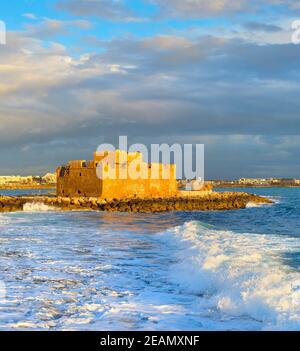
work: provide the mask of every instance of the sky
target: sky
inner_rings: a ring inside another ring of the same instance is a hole
[[[300,19],[300,0],[43,0],[11,0],[1,3],[0,19],[6,26],[6,45],[0,45],[0,174],[42,174],[55,171],[56,167],[72,159],[90,159],[94,150],[102,143],[117,143],[119,135],[127,135],[129,143],[205,144],[205,170],[207,179],[234,179],[244,177],[300,177],[300,46],[292,43],[292,22]]]

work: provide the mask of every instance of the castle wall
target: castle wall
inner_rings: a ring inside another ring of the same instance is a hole
[[[64,167],[57,169],[57,196],[66,197],[99,197],[109,199],[118,198],[141,197],[155,197],[174,196],[178,193],[176,179],[123,179],[108,179],[100,180],[97,176],[95,168],[74,168]]]
[[[123,180],[119,179],[113,180],[107,179],[109,180],[103,180],[103,189],[101,197],[109,199],[118,198],[140,197],[149,198],[170,196],[174,196],[178,193],[177,186],[177,181],[163,180],[159,179],[155,180],[149,179],[144,179],[130,180],[132,179]]]
[[[66,197],[100,197],[102,192],[102,183],[97,177],[95,168],[67,168],[62,167],[57,170],[57,196]]]
[[[83,161],[85,160],[70,161],[67,166],[58,168],[57,171],[57,196],[66,197],[97,197],[105,199],[124,198],[129,198],[133,197],[142,198],[146,198],[174,196],[178,193],[176,177],[176,165],[149,164],[142,161],[142,155],[139,153],[129,153],[119,150],[115,152],[106,152],[105,162],[102,162],[103,156],[95,152],[93,161]]]

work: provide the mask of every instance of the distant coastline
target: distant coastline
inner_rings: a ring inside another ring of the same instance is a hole
[[[224,183],[225,184],[215,185],[214,184],[214,189],[231,188],[269,188],[300,188],[300,186],[298,185],[251,185],[243,185],[235,184],[235,185]]]
[[[11,184],[7,185],[0,185],[0,191],[3,190],[25,190],[38,189],[36,190],[43,189],[56,189],[56,184]]]
[[[214,189],[227,188],[296,188],[300,188],[300,179],[288,178],[270,178],[266,179],[262,178],[242,178],[238,180],[210,180],[205,183],[207,184],[211,184]],[[55,174],[49,174],[43,177],[20,177],[19,181],[14,180],[14,181],[1,182],[1,178],[6,178],[0,176],[0,190],[14,190],[47,189],[51,189],[55,190],[57,185],[56,182]],[[184,190],[188,188],[192,181],[190,180],[178,180],[178,189]],[[11,176],[11,178],[16,178],[19,176]],[[30,178],[30,181],[27,179]]]
[[[48,173],[43,176],[18,176],[13,175],[9,176],[0,176],[0,190],[16,190],[45,189],[56,189],[56,173]]]
[[[212,184],[213,188],[217,189],[220,188],[296,188],[300,187],[300,179],[290,178],[242,178],[237,180],[224,180],[220,179],[207,181],[208,183]],[[184,188],[188,186],[189,180],[183,180],[179,182],[180,188]]]
[[[230,188],[271,188],[300,188],[300,185],[289,185],[279,184],[281,185],[269,184],[262,185],[254,184],[246,184],[246,185],[235,183],[236,184],[228,183],[224,182],[224,183],[213,184],[213,188],[215,189]]]

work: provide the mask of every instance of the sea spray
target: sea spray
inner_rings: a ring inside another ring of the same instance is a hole
[[[168,241],[173,240],[173,245],[177,245],[178,251],[176,259],[177,263],[170,267],[170,278],[186,293],[191,293],[199,296],[198,308],[211,314],[211,318],[236,318],[238,327],[238,320],[247,318],[261,324],[260,329],[300,329],[300,273],[283,264],[281,252],[295,252],[300,243],[299,238],[290,238],[268,235],[246,234],[240,234],[228,231],[213,230],[204,227],[194,220],[167,232],[162,235]]]
[[[252,202],[248,202],[247,206],[245,207],[248,208],[253,208],[260,207],[263,205],[256,203]]]
[[[26,212],[41,212],[54,211],[58,210],[54,207],[53,207],[43,204],[45,203],[37,202],[29,202],[23,205],[23,211]]]
[[[0,279],[0,305],[1,303],[6,297],[6,286],[4,282],[5,281],[1,281]]]

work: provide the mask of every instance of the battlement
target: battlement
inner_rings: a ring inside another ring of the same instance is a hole
[[[94,154],[94,161],[98,163],[101,162],[112,164],[122,164],[126,163],[129,164],[133,161],[142,163],[143,161],[143,156],[140,152],[129,153],[125,151],[121,150],[118,150],[114,151],[96,151]]]

